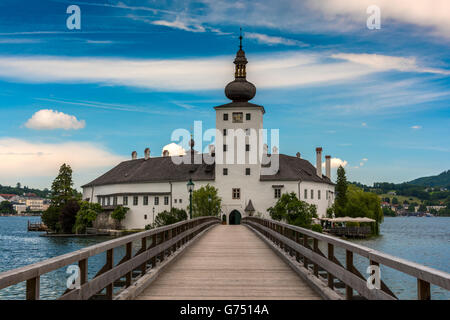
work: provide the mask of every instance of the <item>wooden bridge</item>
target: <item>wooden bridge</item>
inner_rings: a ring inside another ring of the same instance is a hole
[[[396,296],[382,280],[380,288],[369,289],[366,279],[354,265],[356,256],[367,261],[367,265],[383,265],[409,275],[417,279],[417,298],[426,300],[431,298],[430,283],[450,291],[450,274],[395,257],[330,236],[271,220],[249,217],[242,219],[243,225],[234,226],[220,225],[219,219],[214,217],[202,217],[108,241],[28,266],[0,273],[0,290],[18,283],[26,282],[26,299],[40,299],[40,279],[43,274],[77,263],[80,271],[80,286],[70,290],[62,288],[60,299],[227,299],[380,299],[396,300]],[[88,278],[88,258],[106,252],[106,262],[93,278]],[[113,256],[120,248],[124,253],[122,259],[115,265]],[[336,256],[338,250],[344,253],[342,263]]]

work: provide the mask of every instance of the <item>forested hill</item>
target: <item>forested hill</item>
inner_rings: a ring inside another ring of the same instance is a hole
[[[450,170],[447,170],[438,175],[420,178],[407,182],[407,184],[417,185],[427,187],[450,187]]]
[[[0,194],[8,194],[23,195],[26,193],[33,193],[37,195],[39,197],[45,198],[49,196],[51,192],[47,189],[42,190],[33,188],[28,188],[27,186],[21,187],[22,186],[18,185],[15,187],[8,186],[4,186],[0,184]]]

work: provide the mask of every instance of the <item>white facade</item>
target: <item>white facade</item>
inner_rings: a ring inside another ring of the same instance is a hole
[[[326,168],[327,177],[322,174],[322,163],[321,148],[317,149],[317,163],[321,165],[317,170],[308,162],[298,157],[291,157],[284,155],[278,173],[284,173],[270,178],[263,169],[258,155],[264,148],[261,141],[251,135],[263,129],[263,117],[265,112],[264,107],[247,102],[255,96],[256,88],[246,80],[245,65],[247,61],[241,47],[237,54],[235,62],[236,66],[235,81],[229,83],[225,91],[232,103],[216,107],[216,126],[217,132],[214,151],[215,152],[214,175],[205,180],[192,178],[196,189],[209,184],[217,188],[222,201],[222,216],[227,222],[235,221],[233,217],[230,221],[230,215],[244,217],[248,214],[245,210],[250,200],[255,210],[253,214],[270,218],[267,209],[276,203],[281,194],[294,192],[299,199],[315,205],[319,216],[325,216],[327,210],[334,202],[334,185],[330,179],[330,161],[327,155]],[[168,178],[164,181],[131,183],[123,182],[123,172],[118,169],[117,180],[122,183],[107,182],[95,184],[94,182],[83,187],[83,199],[102,204],[105,208],[123,205],[130,208],[122,225],[126,228],[142,228],[151,223],[158,213],[173,208],[187,209],[189,204],[189,195],[186,185],[189,179]],[[240,138],[236,138],[231,132],[242,129]],[[137,166],[142,164],[133,151],[133,158]],[[269,159],[273,159],[277,152],[273,152]],[[152,161],[147,156],[145,161]],[[148,171],[140,173],[144,176]],[[130,164],[126,164],[128,169]]]

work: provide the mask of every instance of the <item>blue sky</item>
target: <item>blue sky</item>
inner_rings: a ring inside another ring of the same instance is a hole
[[[213,128],[215,119],[213,106],[228,102],[222,90],[233,77],[233,59],[238,46],[239,27],[243,27],[245,51],[249,60],[247,78],[257,86],[257,96],[251,101],[265,106],[264,127],[280,129],[280,152],[293,155],[298,152],[315,164],[315,147],[320,146],[338,162],[345,164],[349,180],[371,184],[378,181],[401,182],[423,176],[437,174],[450,168],[450,3],[446,1],[331,0],[229,1],[113,1],[23,1],[1,0],[0,6],[0,184],[49,187],[61,163],[68,162],[74,169],[75,186],[79,187],[129,156],[134,149],[141,157],[145,148],[150,147],[153,155],[160,155],[163,146],[169,144],[172,131],[178,128],[190,129],[196,119],[203,121],[203,128]],[[381,30],[369,30],[366,26],[367,6],[377,4],[381,11]],[[78,5],[81,10],[81,30],[69,30],[66,26],[68,5]]]

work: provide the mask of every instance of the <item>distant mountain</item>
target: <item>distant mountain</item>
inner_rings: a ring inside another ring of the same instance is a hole
[[[450,186],[450,170],[447,170],[438,175],[420,178],[407,182],[409,184],[417,185],[427,187],[446,187]]]

